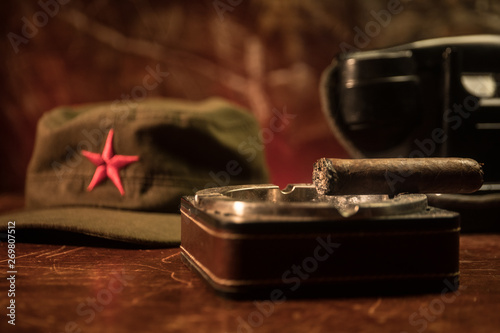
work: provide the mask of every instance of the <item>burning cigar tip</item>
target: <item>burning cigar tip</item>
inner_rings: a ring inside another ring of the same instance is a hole
[[[318,192],[323,195],[335,192],[335,185],[338,181],[338,176],[334,169],[333,164],[331,160],[327,158],[322,158],[316,162],[313,169],[313,182]]]

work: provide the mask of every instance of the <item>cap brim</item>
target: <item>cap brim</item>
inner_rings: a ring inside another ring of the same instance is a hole
[[[0,216],[1,223],[0,232],[5,233],[8,227],[8,221],[14,221],[17,236],[15,240],[22,243],[21,230],[51,230],[82,234],[105,239],[150,247],[169,247],[180,246],[180,214],[156,213],[97,208],[67,207],[69,208],[55,208],[14,212]],[[39,240],[50,244],[50,239]]]

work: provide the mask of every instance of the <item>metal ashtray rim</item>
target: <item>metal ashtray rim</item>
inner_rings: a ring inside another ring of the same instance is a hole
[[[400,194],[391,199],[388,195],[350,195],[328,196],[318,193],[313,184],[291,184],[282,190],[277,186],[272,184],[261,184],[259,185],[239,185],[205,189],[197,192],[194,198],[194,205],[207,212],[229,217],[238,217],[244,219],[259,217],[258,220],[266,220],[261,217],[274,217],[272,216],[299,218],[305,217],[309,218],[352,219],[417,213],[427,208],[427,198],[425,194]]]

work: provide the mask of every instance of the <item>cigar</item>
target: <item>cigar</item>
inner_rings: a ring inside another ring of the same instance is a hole
[[[344,159],[322,158],[314,164],[313,173],[313,182],[319,194],[327,195],[374,194],[383,194],[394,195],[400,193],[471,193],[476,191],[483,185],[483,173],[481,165],[473,159],[463,158],[398,158],[376,159]]]

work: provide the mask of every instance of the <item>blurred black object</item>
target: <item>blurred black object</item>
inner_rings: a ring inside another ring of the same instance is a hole
[[[500,35],[472,35],[467,36],[431,39],[379,50],[345,53],[338,56],[324,73],[322,90],[324,109],[335,133],[354,157],[464,157],[474,159],[483,164],[485,184],[476,195],[433,195],[428,198],[433,206],[462,212],[462,231],[500,231],[500,224],[497,217],[500,207]]]
[[[326,109],[334,123],[335,130],[342,135],[350,148],[365,157],[468,157],[484,163],[485,181],[489,183],[500,183],[500,36],[488,35],[476,35],[425,40],[380,50],[354,52],[340,55],[325,74]]]

